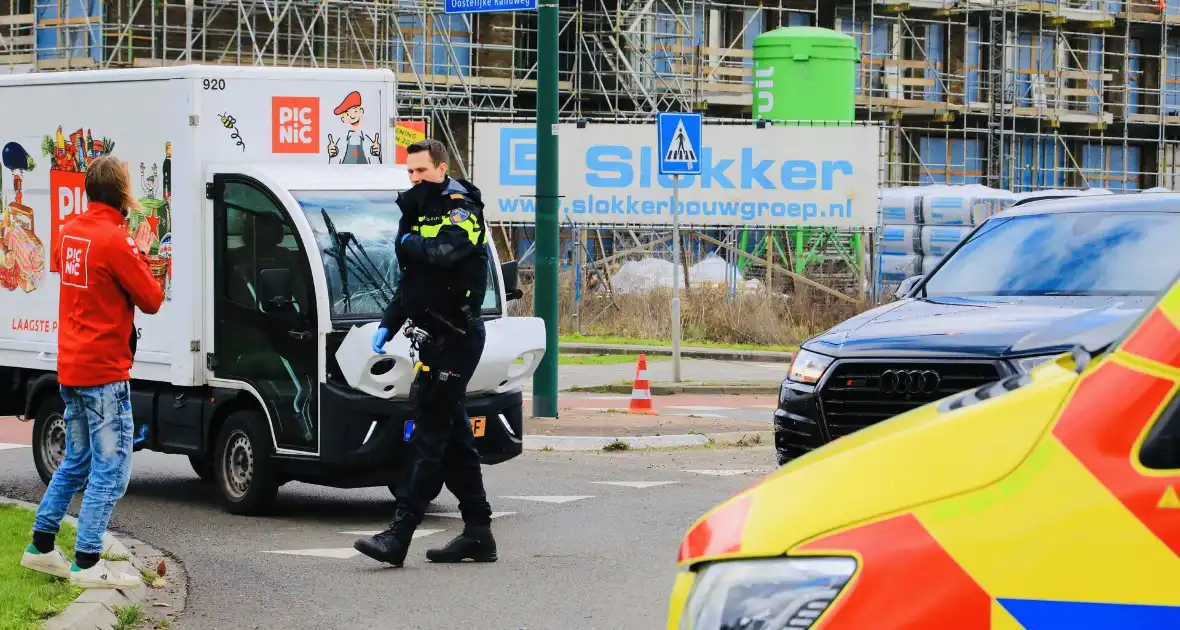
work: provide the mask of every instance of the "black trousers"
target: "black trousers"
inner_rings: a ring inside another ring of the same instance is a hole
[[[429,503],[438,496],[444,484],[457,497],[464,522],[471,525],[490,525],[491,511],[483,484],[480,460],[466,408],[466,389],[483,351],[486,335],[483,323],[479,321],[466,337],[451,335],[437,340],[420,349],[420,359],[435,376],[450,372],[445,382],[436,380],[432,387],[438,388],[419,404],[413,432],[409,444],[409,455],[394,494],[398,506],[408,509],[420,522]]]

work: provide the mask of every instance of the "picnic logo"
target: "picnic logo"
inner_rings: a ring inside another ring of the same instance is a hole
[[[319,126],[320,122],[320,101],[318,97],[290,97],[274,96],[272,100],[272,154],[314,154],[320,152]]]
[[[62,263],[61,280],[62,284],[79,288],[88,288],[88,253],[90,245],[89,240],[71,236],[65,236],[62,240]]]

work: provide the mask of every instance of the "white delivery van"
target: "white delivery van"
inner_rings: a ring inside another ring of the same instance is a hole
[[[63,408],[56,381],[59,276],[50,245],[61,224],[85,209],[85,167],[98,156],[112,154],[130,163],[143,209],[128,217],[129,233],[149,256],[152,272],[165,290],[167,299],[157,315],[136,314],[138,340],[132,376],[136,448],[188,456],[199,477],[216,483],[230,511],[241,513],[265,512],[283,483],[294,480],[337,487],[385,486],[396,482],[414,417],[406,399],[412,375],[408,339],[396,334],[384,356],[372,353],[370,340],[398,279],[394,242],[400,214],[395,195],[410,185],[404,166],[394,165],[395,81],[391,71],[182,66],[0,76],[1,109],[23,114],[0,119],[3,160],[0,224],[0,413],[33,422],[33,460],[46,483],[65,455]],[[506,301],[518,298],[515,262],[502,265],[489,244],[489,284],[482,311],[487,327],[487,346],[468,388],[468,410],[484,463],[497,464],[522,453],[522,389],[544,352],[544,323],[538,318],[505,317]]]

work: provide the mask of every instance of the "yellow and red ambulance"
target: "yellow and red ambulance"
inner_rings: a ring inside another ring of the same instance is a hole
[[[1031,371],[937,401],[846,437],[794,461],[708,512],[690,528],[680,547],[667,630],[859,630],[1180,629],[1180,281],[1122,337],[1108,348],[1075,350]]]

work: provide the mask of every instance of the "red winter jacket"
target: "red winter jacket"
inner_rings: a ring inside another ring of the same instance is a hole
[[[120,212],[109,205],[90,201],[86,212],[63,224],[52,254],[58,258],[60,277],[58,345],[58,381],[63,386],[90,387],[128,380],[133,355],[129,343],[133,332],[135,307],[148,314],[155,314],[161,307],[164,297],[163,289],[151,274],[146,258],[137,248]]]

